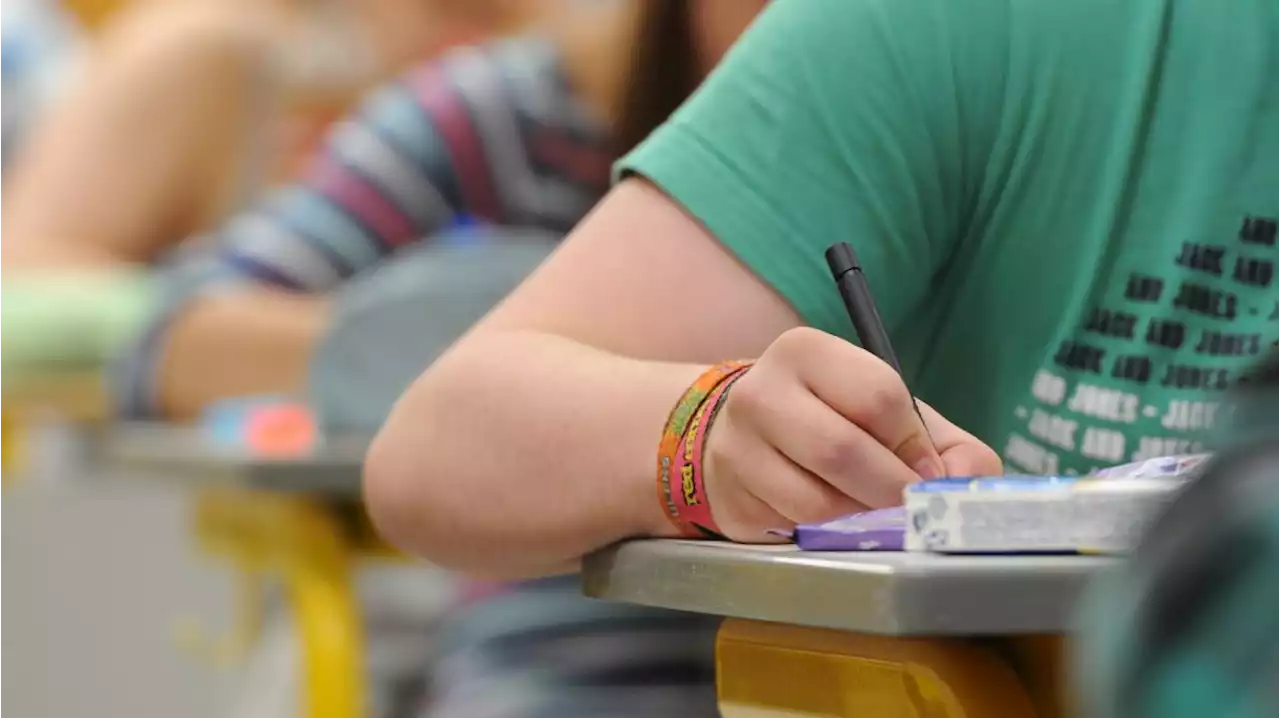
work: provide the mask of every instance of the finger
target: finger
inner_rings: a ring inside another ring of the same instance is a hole
[[[739,542],[767,544],[772,543],[784,543],[788,541],[788,536],[794,528],[794,523],[777,512],[765,502],[750,492],[743,490],[737,498],[738,515],[743,517],[744,525],[752,527],[743,531],[741,535],[729,537]]]
[[[797,359],[801,381],[819,398],[844,418],[856,424],[896,455],[922,478],[934,478],[945,474],[945,467],[917,411],[914,401],[900,375],[886,363],[863,349],[834,336],[811,330],[820,336],[802,343],[810,345]]]
[[[946,475],[956,477],[976,477],[999,476],[1004,473],[1003,465],[999,455],[982,443],[957,445],[942,454],[943,463],[946,468]]]
[[[748,487],[750,492],[763,501],[792,524],[811,524],[866,510],[867,506],[846,494],[794,462],[775,447],[762,444],[763,450],[751,460],[753,468],[759,472],[759,480]]]
[[[838,494],[862,508],[893,506],[902,503],[903,487],[922,478],[899,457],[858,426],[837,413],[814,395],[799,390],[779,402],[779,411],[760,417],[757,432],[800,470],[828,485]]]
[[[921,411],[946,468],[946,475],[956,477],[983,476],[997,476],[1003,474],[1003,466],[1000,457],[993,449],[973,435],[949,421],[930,406],[921,402]]]
[[[720,456],[715,445],[710,445],[703,465],[706,471],[706,489],[712,515],[723,534],[734,541],[757,543],[780,543],[786,538],[767,532],[771,530],[790,531],[794,524],[777,512],[748,489],[748,483],[759,478],[751,461],[742,460],[759,451],[740,447],[734,449],[731,455]],[[757,440],[749,442],[749,446],[762,447],[761,443]]]

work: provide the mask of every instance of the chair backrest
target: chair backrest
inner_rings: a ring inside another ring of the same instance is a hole
[[[336,294],[333,323],[314,354],[309,379],[309,395],[324,430],[333,432],[369,433],[377,430],[396,399],[428,365],[520,283],[550,252],[560,238],[531,230],[467,229],[461,233],[406,251],[373,270],[352,280]]]

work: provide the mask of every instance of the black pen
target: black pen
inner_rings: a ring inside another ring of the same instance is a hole
[[[901,376],[901,368],[859,262],[852,246],[844,241],[830,246],[826,251],[825,256],[841,297],[863,348],[888,364]],[[913,405],[928,435],[928,429],[921,414],[918,403],[913,397]]]

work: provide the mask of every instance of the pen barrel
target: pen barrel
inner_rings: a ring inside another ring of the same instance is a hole
[[[873,354],[890,365],[896,371],[901,373],[900,365],[880,317],[866,280],[860,271],[852,270],[844,273],[838,280],[838,288],[847,307],[857,308],[850,312],[854,327],[863,349]]]

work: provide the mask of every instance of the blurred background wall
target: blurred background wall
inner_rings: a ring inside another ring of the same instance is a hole
[[[58,481],[28,480],[6,487],[3,499],[2,547],[5,621],[3,636],[3,713],[14,718],[202,718],[227,715],[234,703],[237,671],[213,668],[178,651],[174,631],[180,619],[196,619],[214,629],[227,626],[232,608],[229,573],[213,563],[201,564],[186,533],[184,496],[157,488],[98,482],[91,475],[77,487]]]

